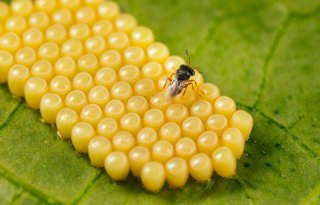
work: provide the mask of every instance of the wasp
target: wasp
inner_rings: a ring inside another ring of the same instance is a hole
[[[198,68],[195,68],[191,67],[190,62],[190,57],[187,50],[185,50],[186,54],[188,58],[188,65],[184,64],[181,64],[174,74],[173,72],[165,83],[163,88],[165,88],[168,81],[170,82],[169,85],[166,90],[166,96],[171,99],[172,98],[178,95],[183,91],[182,97],[186,93],[188,86],[192,86],[193,91],[194,89],[194,84],[195,84],[197,88],[197,82],[194,80],[190,80],[191,77],[195,75],[195,71],[196,69],[199,73]]]

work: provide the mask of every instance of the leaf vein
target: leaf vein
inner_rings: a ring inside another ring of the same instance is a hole
[[[9,124],[9,123],[14,115],[21,106],[22,106],[23,102],[21,101],[20,101],[8,116],[6,120],[4,122],[0,127],[0,131]]]
[[[256,102],[255,103],[253,106],[253,108],[257,108],[258,104],[260,103],[261,99],[266,87],[267,81],[267,77],[269,69],[268,70],[269,64],[273,58],[278,45],[279,45],[281,38],[284,36],[291,21],[292,17],[290,13],[289,11],[289,13],[281,26],[276,34],[264,61],[263,68],[262,82],[261,82],[259,91]]]
[[[39,190],[28,184],[20,179],[14,174],[4,168],[5,167],[0,166],[0,176],[4,178],[17,187],[21,187],[22,188],[40,200],[47,203],[48,204],[53,204],[62,205],[65,204],[56,199],[45,194]]]
[[[77,203],[81,201],[81,200],[89,191],[95,184],[98,179],[103,175],[101,174],[103,174],[105,173],[101,170],[92,180],[88,182],[86,186],[83,190],[82,193],[70,204],[74,205],[79,204]]]
[[[248,191],[246,190],[245,183],[244,185],[238,177],[236,180],[235,178],[235,182],[237,182],[241,188],[242,188],[244,193],[246,197],[249,201],[249,203],[247,204],[251,205],[255,204],[254,202],[254,198],[251,196],[250,195]]]
[[[255,113],[259,113],[266,119],[275,125],[281,130],[288,134],[299,147],[300,147],[306,152],[314,158],[319,158],[319,154],[318,154],[314,151],[308,146],[300,141],[297,136],[294,135],[291,131],[295,125],[299,122],[300,119],[295,122],[291,125],[287,127],[278,122],[271,117],[266,114],[260,110],[256,108],[253,108],[249,106],[244,105],[238,102],[235,103],[245,108],[254,114]]]
[[[17,187],[20,188],[19,192],[16,194],[15,194],[10,203],[11,204],[15,204],[16,201],[20,198],[23,193],[23,190],[22,192],[21,187]]]
[[[320,202],[320,183],[314,186],[314,187],[305,198],[301,200],[300,205],[307,205],[316,204]]]

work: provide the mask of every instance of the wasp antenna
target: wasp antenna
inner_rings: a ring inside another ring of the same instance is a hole
[[[190,62],[190,57],[187,49],[185,49],[186,56],[188,57],[188,64],[190,67],[191,60]]]

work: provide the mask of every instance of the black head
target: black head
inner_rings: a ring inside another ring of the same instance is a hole
[[[195,75],[195,72],[193,68],[188,65],[182,64],[176,72],[177,79],[180,81],[189,80],[190,77]]]

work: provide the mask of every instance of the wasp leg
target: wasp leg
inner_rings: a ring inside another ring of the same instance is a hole
[[[197,89],[196,92],[199,96],[205,95],[203,94],[207,94],[206,93],[199,89],[199,87],[196,81],[194,80],[189,80],[188,83],[192,83],[193,92],[194,91],[195,91],[194,87],[194,83]],[[199,93],[200,90],[201,93]]]
[[[171,77],[168,77],[166,81],[161,90],[161,93],[163,91],[166,86],[168,82],[168,80],[170,84],[173,80],[174,75],[175,77],[175,73],[173,73],[169,76]]]
[[[183,91],[181,101],[181,106],[183,103],[183,99],[189,85],[190,86],[191,85],[193,90],[194,90],[194,86],[193,83],[188,81],[188,82],[184,84],[183,89]]]
[[[181,106],[181,110],[182,109],[183,103],[183,99],[185,94],[187,90],[187,88],[189,84],[185,84],[183,88],[182,98],[181,99],[181,104],[180,102]]]

